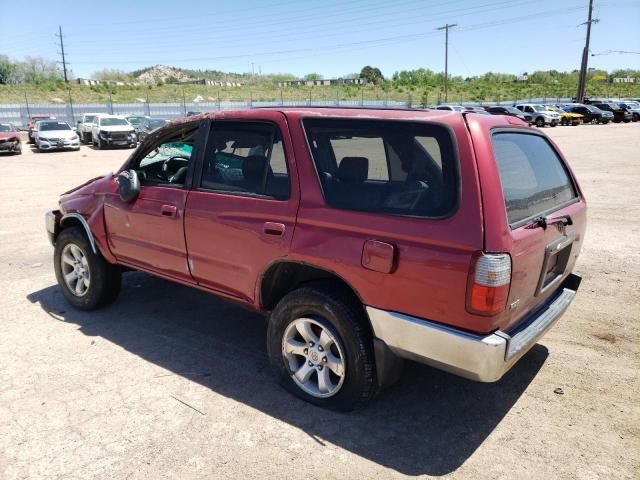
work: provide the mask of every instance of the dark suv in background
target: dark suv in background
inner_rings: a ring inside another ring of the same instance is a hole
[[[627,123],[632,120],[632,115],[626,110],[616,103],[610,102],[606,103],[597,103],[593,105],[603,111],[610,112],[613,116],[613,122],[618,123],[622,122]]]
[[[493,106],[485,107],[486,111],[494,115],[504,115],[516,117],[531,124],[532,119],[531,115],[523,112],[516,108],[511,106],[499,106]]]
[[[583,124],[591,123],[608,124],[609,122],[614,120],[614,115],[610,112],[602,110],[593,105],[577,104],[568,104],[563,106],[563,110],[564,110],[570,113],[575,113],[583,115]]]

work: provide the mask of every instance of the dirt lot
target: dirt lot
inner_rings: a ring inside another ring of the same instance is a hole
[[[559,143],[575,169],[589,202],[589,230],[578,268],[586,277],[577,299],[557,326],[498,384],[477,384],[413,363],[399,382],[364,410],[346,416],[320,410],[291,397],[273,382],[266,359],[264,323],[259,317],[207,295],[138,273],[128,273],[119,300],[107,309],[89,314],[71,310],[56,288],[52,265],[52,251],[45,234],[43,212],[56,206],[57,194],[98,174],[117,168],[131,151],[82,151],[69,153],[32,153],[26,145],[22,157],[0,157],[2,168],[0,179],[0,291],[0,478],[140,478],[394,478],[420,475],[459,478],[638,478],[640,466],[640,123],[615,125],[548,128],[544,130]]]

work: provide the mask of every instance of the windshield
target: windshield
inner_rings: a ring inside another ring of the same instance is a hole
[[[39,127],[39,131],[52,131],[71,130],[70,126],[65,122],[40,122]]]
[[[0,124],[0,132],[12,132],[13,130],[12,126],[8,124]]]
[[[117,118],[104,118],[100,120],[100,125],[103,126],[128,126],[129,124],[125,119]]]
[[[144,119],[144,117],[140,116],[141,117],[134,116],[130,116],[132,117],[127,117],[127,121],[128,120],[130,124],[135,125],[139,125]]]
[[[154,130],[163,126],[168,122],[166,120],[158,119],[154,119],[156,120],[151,120],[147,123],[147,127],[152,130]]]
[[[531,107],[533,108],[533,110],[538,112],[542,112],[547,110],[546,107],[535,105]]]
[[[88,115],[90,116],[85,116],[85,118],[84,122],[87,123],[94,123],[96,119],[96,116],[94,115]]]
[[[606,104],[613,110],[620,110],[621,108],[619,104],[615,103],[608,103],[610,104]]]

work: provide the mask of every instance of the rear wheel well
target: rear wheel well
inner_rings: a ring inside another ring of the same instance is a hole
[[[343,279],[333,272],[302,263],[298,262],[278,262],[270,267],[263,275],[260,287],[260,305],[263,310],[269,311],[273,310],[279,301],[288,293],[304,285],[315,284],[322,284],[329,285],[333,288],[339,289],[349,293],[353,300],[358,303],[364,312],[363,304],[355,290]]]

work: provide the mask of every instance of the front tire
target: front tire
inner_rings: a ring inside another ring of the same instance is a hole
[[[540,128],[544,127],[545,123],[543,118],[539,117],[535,120],[535,125]]]
[[[354,297],[347,292],[329,285],[315,285],[298,289],[286,295],[278,304],[270,316],[267,338],[267,345],[271,366],[280,383],[291,393],[317,406],[338,411],[349,411],[364,404],[374,396],[377,390],[377,384],[372,335],[364,320],[365,313]]]
[[[84,231],[77,227],[70,227],[62,231],[57,237],[54,252],[54,268],[58,283],[67,302],[77,309],[89,311],[102,307],[114,301],[119,293],[121,285],[121,271],[118,266],[110,264],[98,253],[93,253],[91,246]]]

